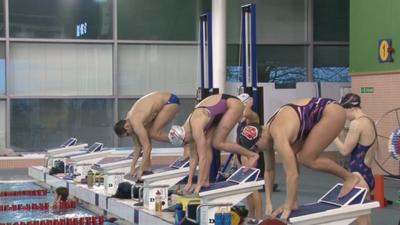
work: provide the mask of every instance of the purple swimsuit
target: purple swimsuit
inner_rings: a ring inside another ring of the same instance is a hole
[[[312,98],[306,105],[302,106],[297,105],[293,104],[287,104],[282,106],[281,108],[285,106],[289,106],[293,108],[296,112],[299,118],[300,122],[300,126],[298,134],[296,141],[300,140],[304,140],[308,135],[313,127],[319,122],[322,117],[325,107],[329,104],[334,103],[338,104],[335,100],[327,98]],[[279,110],[269,119],[268,123],[272,122],[275,117],[279,111]]]
[[[208,110],[210,114],[210,119],[206,126],[205,125],[204,132],[213,126],[217,125],[221,119],[223,115],[227,110],[228,109],[227,102],[227,101],[229,98],[233,98],[237,99],[237,97],[230,95],[226,94],[222,94],[221,97],[220,101],[214,105],[210,106],[199,106],[194,109],[203,108],[204,108]]]

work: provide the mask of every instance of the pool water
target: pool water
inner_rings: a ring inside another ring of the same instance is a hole
[[[31,190],[40,190],[45,189],[33,182],[28,182],[10,183],[1,183],[0,181],[0,192],[14,191]]]
[[[35,220],[46,220],[68,218],[76,218],[94,216],[96,215],[92,212],[79,206],[77,208],[60,211],[46,210],[36,210],[28,211],[24,210],[14,211],[6,211],[0,212],[0,223],[4,223],[25,222]],[[0,205],[14,205],[32,203],[42,203],[47,202],[51,204],[53,201],[53,193],[49,192],[46,196],[28,196],[6,197],[0,197]],[[27,182],[23,183],[0,183],[0,191],[12,191],[35,190],[40,190],[44,188],[32,182]]]

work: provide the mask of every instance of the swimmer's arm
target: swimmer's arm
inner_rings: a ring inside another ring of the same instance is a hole
[[[148,135],[147,136],[147,131],[143,125],[139,123],[135,124],[134,125],[135,129],[135,133],[137,136],[142,147],[141,149],[143,152],[142,156],[142,160],[141,165],[142,171],[147,169],[151,169],[151,142]],[[140,149],[135,149],[135,151],[139,151],[139,155],[140,153]]]
[[[192,184],[193,179],[198,163],[198,157],[196,149],[196,147],[195,143],[191,142],[184,145],[185,152],[186,150],[188,150],[190,154],[189,175],[188,173],[188,183]]]
[[[345,156],[349,155],[354,148],[357,144],[359,140],[361,131],[360,131],[359,127],[359,123],[358,121],[354,121],[350,123],[349,131],[348,132],[344,142],[343,142],[337,137],[334,141],[340,153]]]
[[[269,148],[264,151],[264,161],[265,169],[264,176],[265,186],[266,200],[266,204],[267,214],[271,214],[272,212],[272,194],[275,181],[275,154],[274,150],[271,145]]]
[[[133,171],[135,169],[136,165],[137,162],[140,157],[142,149],[142,147],[137,136],[134,134],[133,133],[132,138],[133,142],[135,147],[134,146],[133,152],[133,156],[131,166],[131,170]]]
[[[250,98],[248,101],[248,102],[245,107],[243,114],[244,119],[248,122],[246,123],[255,123],[259,124],[260,121],[259,118],[258,114],[252,110],[253,102],[253,98]]]
[[[296,157],[288,141],[284,136],[279,135],[274,138],[274,147],[278,152],[278,153],[282,159],[282,161],[286,177],[286,184],[287,192],[286,199],[284,207],[285,210],[292,208],[297,199],[296,198],[297,196],[299,177],[297,166],[297,162]]]

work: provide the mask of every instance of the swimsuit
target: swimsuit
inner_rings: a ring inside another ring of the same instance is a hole
[[[175,104],[180,105],[180,101],[178,97],[179,96],[174,95],[176,94],[171,94],[171,95],[166,104],[166,105],[169,104]]]
[[[371,168],[367,166],[364,162],[366,153],[367,153],[371,146],[375,143],[377,136],[376,129],[374,123],[371,121],[373,123],[375,131],[375,137],[371,145],[366,146],[359,144],[352,150],[349,164],[349,168],[351,172],[356,172],[360,173],[368,185],[371,191],[372,190],[373,190],[375,185],[374,176],[373,176]],[[368,118],[367,116],[368,120],[372,120]]]
[[[204,108],[208,110],[210,114],[210,119],[206,126],[205,126],[204,130],[208,130],[209,128],[218,124],[221,119],[223,115],[227,110],[228,108],[227,104],[227,100],[230,98],[232,98],[239,99],[236,97],[231,95],[223,94],[222,93],[220,101],[215,104],[211,106],[199,106],[194,109],[203,108]]]
[[[299,118],[300,126],[296,141],[300,140],[304,140],[308,135],[314,126],[319,122],[322,117],[325,107],[329,104],[333,103],[338,104],[335,100],[327,98],[312,98],[306,105],[302,106],[297,105],[293,104],[288,104],[284,105],[278,110],[274,114],[267,123],[271,123],[278,113],[283,106],[289,106],[295,110]]]

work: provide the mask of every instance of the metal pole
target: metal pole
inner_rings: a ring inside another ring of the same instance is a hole
[[[226,68],[226,0],[212,0],[212,41],[214,46],[212,50],[212,54],[213,58],[212,61],[213,67],[212,72],[213,70],[213,82],[214,88],[219,88],[219,93],[225,93]]]

